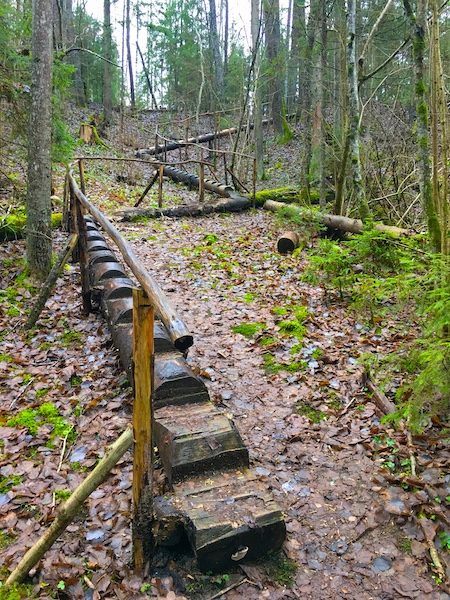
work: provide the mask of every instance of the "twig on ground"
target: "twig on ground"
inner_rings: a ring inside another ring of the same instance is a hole
[[[26,384],[15,398],[10,404],[8,409],[12,409],[20,398],[22,397],[25,392],[34,381],[36,379],[33,377],[30,381],[26,383]]]
[[[235,582],[209,598],[208,600],[214,600],[221,597],[231,590],[236,588],[246,582],[251,583],[247,578],[242,578],[242,579]]]

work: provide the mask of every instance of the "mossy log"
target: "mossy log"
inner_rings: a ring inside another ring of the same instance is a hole
[[[213,203],[207,204],[185,204],[164,209],[160,208],[136,209],[131,209],[118,212],[117,215],[121,217],[123,221],[137,221],[148,218],[150,219],[164,217],[178,218],[187,216],[192,217],[202,216],[214,213],[239,212],[251,208],[251,201],[239,196],[234,198],[222,198]]]
[[[26,233],[26,214],[23,211],[11,213],[0,218],[0,242],[21,239],[25,237]],[[52,228],[57,228],[61,226],[62,218],[62,213],[52,213],[51,218],[51,224]]]
[[[353,219],[345,216],[322,213],[318,211],[308,211],[301,207],[291,206],[289,207],[297,217],[306,221],[316,221],[327,228],[334,229],[347,233],[362,233],[364,226],[363,222],[359,219]],[[373,226],[376,230],[396,237],[412,235],[412,231],[394,226],[385,225],[381,223],[374,223]],[[263,208],[272,212],[276,212],[286,208],[286,205],[280,202],[269,200],[265,202]]]

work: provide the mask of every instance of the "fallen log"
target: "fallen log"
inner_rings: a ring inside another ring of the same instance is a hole
[[[117,215],[122,217],[122,221],[134,221],[142,218],[179,217],[193,217],[202,216],[214,213],[240,212],[250,208],[252,202],[248,199],[243,197],[236,197],[234,198],[226,198],[220,199],[214,203],[204,204],[181,205],[164,209],[157,208],[139,209],[131,209],[118,212]]]
[[[322,213],[296,206],[290,205],[288,208],[294,214],[306,221],[310,221],[315,220],[322,225],[348,233],[361,233],[365,228],[363,222],[358,219],[353,219],[345,216]],[[411,235],[411,231],[398,227],[385,225],[380,223],[372,224],[375,230],[397,237]],[[275,212],[282,209],[287,209],[286,204],[268,199],[264,204],[263,209]]]
[[[195,216],[201,216],[217,212],[221,213],[228,212],[239,212],[250,208],[252,203],[251,199],[241,195],[231,186],[216,182],[209,179],[204,179],[204,188],[209,191],[225,198],[209,204],[198,203],[190,205],[182,205],[165,209],[160,208],[140,209],[129,209],[115,213],[125,221],[132,221],[141,218],[158,218],[163,216],[172,217]],[[175,167],[163,166],[163,174],[178,183],[182,183],[192,189],[199,189],[200,183],[199,177],[195,175],[181,170]]]
[[[84,502],[94,490],[95,491],[133,443],[133,430],[129,426],[111,446],[104,456],[93,470],[64,503],[58,511],[55,519],[51,525],[36,543],[29,549],[9,576],[4,584],[6,588],[22,581],[53,544],[72,521]]]
[[[184,353],[193,343],[193,338],[184,322],[180,318],[170,304],[166,296],[154,278],[150,275],[142,262],[138,259],[131,246],[121,235],[111,222],[91,203],[78,187],[71,172],[69,175],[69,181],[73,193],[82,205],[103,228],[118,247],[125,261],[143,288],[155,308],[156,312],[166,327],[176,348]]]
[[[299,234],[293,231],[286,231],[278,238],[277,243],[277,250],[280,254],[284,254],[291,253],[299,246],[300,242],[300,238]]]

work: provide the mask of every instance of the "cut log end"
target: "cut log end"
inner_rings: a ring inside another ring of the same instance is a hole
[[[277,251],[281,254],[286,254],[291,253],[298,247],[300,243],[300,239],[299,235],[295,232],[291,231],[287,231],[282,234],[279,238],[277,242]]]
[[[193,344],[193,336],[191,335],[183,335],[185,336],[178,337],[174,342],[176,349],[183,353],[187,351]]]

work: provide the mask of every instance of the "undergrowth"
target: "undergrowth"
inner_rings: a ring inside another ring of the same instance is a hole
[[[355,312],[368,326],[380,328],[389,315],[403,311],[408,314],[408,321],[414,324],[419,332],[417,338],[387,358],[376,357],[375,361],[393,364],[403,372],[403,383],[396,392],[397,412],[387,418],[394,423],[405,418],[413,431],[422,431],[433,415],[447,415],[450,402],[450,338],[450,265],[440,256],[428,251],[422,238],[418,236],[399,240],[375,230],[368,230],[339,243],[329,239],[320,239],[309,257],[309,263],[302,276],[304,280],[324,288],[329,299],[346,301]],[[404,325],[400,320],[399,327]]]

